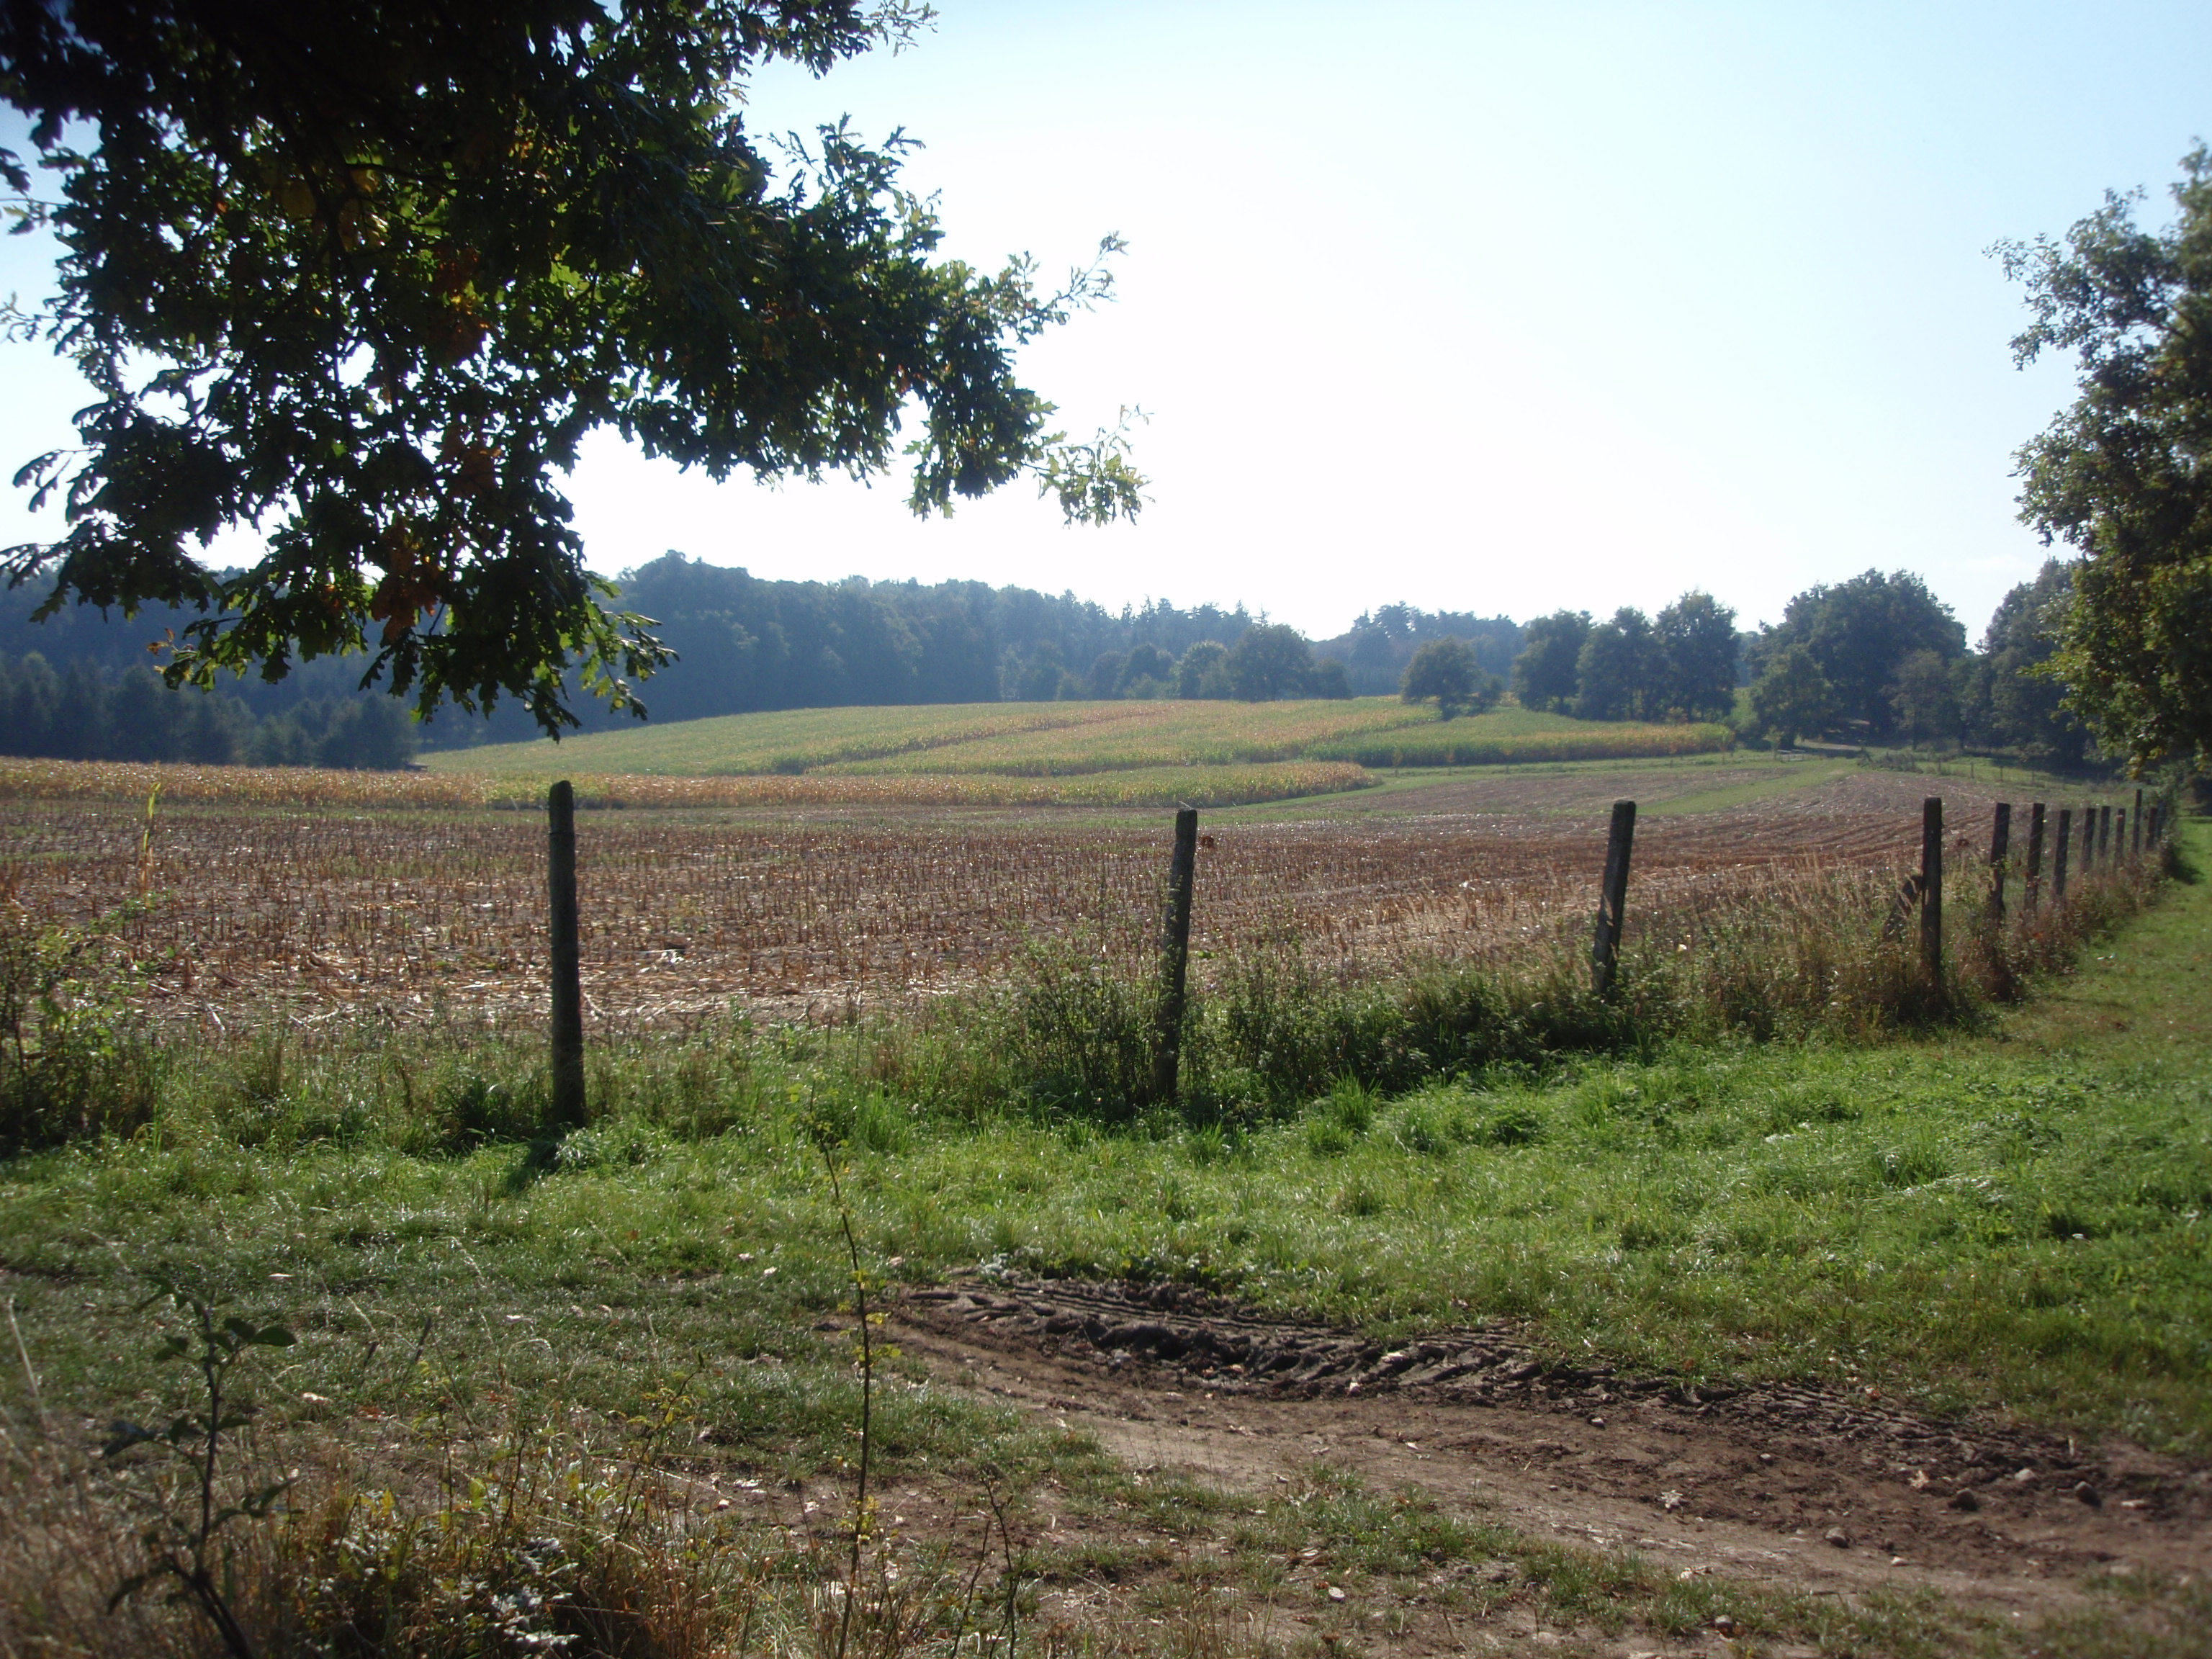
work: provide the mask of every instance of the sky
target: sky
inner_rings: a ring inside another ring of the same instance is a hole
[[[2070,363],[2015,369],[2008,344],[2026,314],[1990,245],[2064,231],[2112,189],[2148,188],[2146,220],[2166,223],[2179,158],[2212,131],[2212,6],[2151,0],[2069,3],[1492,3],[938,0],[939,21],[912,48],[842,64],[822,80],[778,70],[749,89],[753,125],[776,132],[849,115],[862,134],[921,139],[908,179],[940,195],[947,254],[990,264],[1025,250],[1056,274],[1118,231],[1117,299],[1026,349],[1021,372],[1079,437],[1139,406],[1135,459],[1152,483],[1137,524],[1074,529],[1024,484],[926,522],[908,514],[903,480],[714,483],[595,436],[569,484],[592,566],[616,573],[673,550],[775,579],[984,580],[1122,605],[1239,601],[1321,638],[1388,602],[1488,614],[1661,606],[1692,586],[1712,592],[1747,624],[1778,619],[1792,593],[1871,568],[1917,571],[1978,636],[1997,600],[2047,555],[2015,515],[2013,452],[2070,399]],[[65,441],[82,385],[40,345],[0,343],[0,478],[33,453]],[[46,293],[51,246],[0,239],[0,292]],[[59,532],[56,513],[30,518],[17,491],[0,501],[0,545]]]

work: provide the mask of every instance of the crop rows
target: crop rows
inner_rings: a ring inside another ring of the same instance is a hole
[[[724,775],[795,772],[835,763],[878,758],[959,745],[1007,734],[1124,720],[1149,706],[1128,702],[1049,702],[816,708],[718,717],[571,736],[557,744],[544,741],[441,752],[428,757],[434,770],[512,772],[541,777],[565,775],[570,771]]]
[[[845,708],[739,714],[586,735],[554,744],[544,741],[433,754],[427,763],[439,773],[486,772],[544,778],[576,772],[673,775],[808,774],[981,775],[1019,778],[1064,777],[1105,771],[1329,761],[1382,766],[1477,765],[1510,762],[1659,757],[1726,750],[1734,739],[1725,726],[1586,722],[1510,708],[1445,722],[1431,708],[1387,697],[1254,703],[1182,700],[951,706],[922,709]]]
[[[1393,730],[1362,738],[1336,739],[1308,750],[1311,757],[1340,759],[1376,768],[1492,765],[1597,759],[1644,759],[1725,751],[1734,745],[1734,735],[1727,726],[1717,725],[1611,725],[1573,730],[1480,734],[1431,721],[1418,728]]]
[[[285,1010],[295,1018],[464,1012],[496,1021],[539,1017],[545,961],[543,817],[525,813],[164,805],[153,817],[129,801],[16,798],[0,808],[0,901],[40,926],[107,923],[111,951],[131,968],[134,995],[161,1016],[231,1025]],[[1084,938],[1085,947],[1134,961],[1148,948],[1167,830],[1095,823],[768,823],[628,810],[581,815],[580,871],[586,1009],[601,1028],[686,1021],[739,1004],[771,1017],[827,1014],[974,982],[1004,970],[1034,939]],[[1509,952],[1588,908],[1603,855],[1602,817],[1461,816],[1218,827],[1200,859],[1194,936],[1200,974],[1261,941],[1291,939],[1323,964],[1371,970],[1406,957]],[[1790,873],[1846,868],[1884,876],[1903,861],[1917,825],[1899,815],[1747,811],[1649,822],[1638,842],[1635,899],[1638,917],[1690,918]]]
[[[839,808],[1221,805],[1291,799],[1363,787],[1373,781],[1361,767],[1345,762],[1310,761],[1213,767],[1167,766],[1065,777],[990,775],[851,775],[827,774],[709,776],[569,774],[581,805],[611,808]],[[159,796],[161,804],[197,803],[289,809],[543,810],[546,787],[540,777],[511,773],[450,771],[427,774],[0,759],[0,799],[100,801]]]

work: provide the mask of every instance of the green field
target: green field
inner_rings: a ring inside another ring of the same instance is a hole
[[[1662,757],[1723,750],[1733,741],[1725,727],[1589,722],[1511,708],[1443,722],[1432,710],[1383,697],[1253,704],[1220,702],[1119,702],[828,708],[732,715],[550,740],[438,752],[425,757],[433,771],[538,777],[568,775],[702,776],[788,775],[1054,778],[1176,768],[1221,769],[1297,762],[1335,762],[1380,769]],[[1233,783],[1208,795],[1221,800],[1237,795]]]

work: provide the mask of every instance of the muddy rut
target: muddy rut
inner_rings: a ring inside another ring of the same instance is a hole
[[[1632,1548],[1685,1574],[1713,1572],[1819,1593],[1922,1588],[2024,1612],[2072,1601],[2089,1572],[2197,1571],[2212,1565],[2212,1473],[2110,1440],[2092,1445],[1992,1421],[1932,1422],[1880,1398],[1783,1385],[1708,1389],[1542,1355],[1506,1329],[1448,1328],[1393,1347],[1352,1332],[1258,1316],[1188,1286],[981,1279],[909,1291],[894,1316],[904,1347],[944,1377],[1088,1431],[1127,1462],[1252,1490],[1319,1459],[1348,1467],[1384,1487],[1411,1483],[1453,1507],[1485,1509],[1529,1532],[1611,1548]]]

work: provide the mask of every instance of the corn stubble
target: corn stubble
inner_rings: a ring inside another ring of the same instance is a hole
[[[149,834],[144,799],[18,797],[0,809],[7,836],[0,897],[32,929],[106,925],[102,945],[127,996],[156,1020],[228,1031],[279,1012],[313,1024],[345,1018],[536,1022],[544,996],[546,920],[542,819],[535,813],[436,810],[449,780],[343,778],[349,793],[323,799],[317,778],[287,802],[248,777],[242,799],[181,800],[173,768]],[[600,1032],[681,1025],[744,1009],[771,1018],[842,1018],[1001,981],[1042,945],[1082,940],[1087,955],[1136,975],[1150,959],[1164,836],[1128,823],[963,822],[922,815],[791,822],[627,809],[585,813],[580,873],[587,1019]],[[1523,814],[1223,825],[1200,855],[1194,955],[1201,987],[1242,957],[1291,951],[1309,971],[1370,979],[1452,963],[1509,969],[1568,951],[1583,927],[1604,853],[1601,825]],[[1877,911],[1910,853],[1908,826],[1881,815],[1777,811],[1654,822],[1638,848],[1630,927],[1644,948],[1832,935],[1839,918]]]

